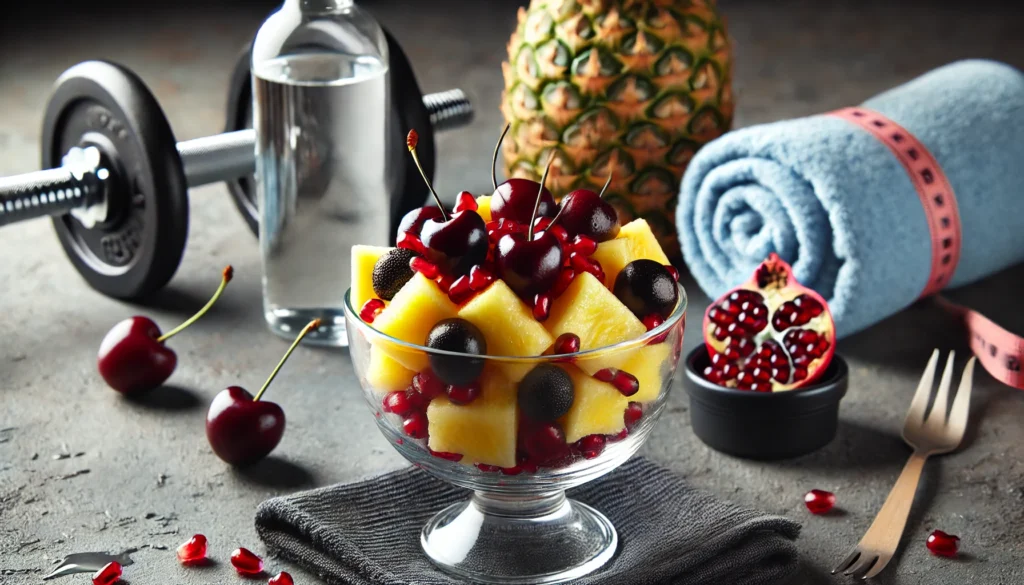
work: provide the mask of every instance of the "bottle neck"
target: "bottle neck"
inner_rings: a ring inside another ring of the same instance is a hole
[[[303,12],[330,12],[337,11],[352,7],[354,4],[354,0],[286,0],[288,5],[289,4]]]

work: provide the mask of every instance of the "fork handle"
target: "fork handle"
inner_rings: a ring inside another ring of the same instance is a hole
[[[904,530],[926,460],[928,456],[915,451],[908,460],[895,484],[870,527],[863,537],[862,542],[870,541],[874,543],[884,542],[890,545],[890,550],[895,551]]]

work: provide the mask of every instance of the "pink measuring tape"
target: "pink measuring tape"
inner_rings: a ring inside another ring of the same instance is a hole
[[[952,278],[960,258],[962,236],[960,219],[954,192],[940,165],[923,144],[908,131],[879,113],[861,107],[852,107],[833,111],[830,115],[843,119],[866,130],[890,149],[905,169],[922,203],[931,238],[931,271],[920,297],[932,296],[941,291]],[[976,311],[937,297],[939,304],[962,319],[970,336],[970,347],[984,368],[1002,383],[1024,390],[1024,376],[1021,372],[1021,363],[1024,359],[1024,339],[1002,328]]]

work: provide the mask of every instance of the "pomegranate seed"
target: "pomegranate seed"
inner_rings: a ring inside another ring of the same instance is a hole
[[[570,354],[578,352],[580,349],[581,342],[579,337],[575,334],[571,333],[565,333],[557,337],[552,347],[554,355]]]
[[[465,386],[448,386],[446,390],[449,400],[453,403],[460,405],[468,404],[475,400],[479,395],[481,391],[480,383],[473,383]]]
[[[391,413],[404,417],[414,410],[414,404],[405,391],[395,391],[386,394],[382,402],[382,407],[384,412]]]
[[[447,274],[440,274],[435,280],[440,290],[447,294],[456,279],[452,276]]]
[[[487,472],[498,472],[501,468],[497,466],[479,463],[475,466],[482,471]]]
[[[569,238],[568,232],[562,225],[556,225],[550,229],[551,233],[564,245],[568,242]]]
[[[404,392],[410,405],[408,412],[404,415],[399,416],[407,416],[413,412],[417,411],[421,412],[425,412],[430,403],[431,399],[418,392],[413,388],[409,388]]]
[[[604,435],[587,435],[575,443],[575,445],[585,459],[592,459],[597,457],[603,452],[606,442]]]
[[[238,548],[230,555],[230,562],[237,572],[242,575],[257,575],[263,572],[263,560],[252,552],[244,548]]]
[[[642,417],[643,413],[643,409],[641,404],[637,402],[630,402],[627,407],[624,413],[624,421],[627,427],[630,428],[638,422]]]
[[[625,371],[613,368],[606,368],[597,372],[594,376],[598,380],[609,383],[617,389],[625,396],[631,396],[635,394],[639,391],[639,383],[636,377]]]
[[[177,557],[182,564],[191,564],[200,562],[206,559],[207,551],[207,540],[205,536],[201,534],[196,534],[187,541],[179,546],[176,551]]]
[[[268,581],[268,585],[294,585],[293,579],[288,572],[281,572],[273,577]]]
[[[456,279],[452,284],[448,290],[448,296],[451,301],[456,304],[461,304],[473,296],[474,291],[471,286],[470,277],[466,274]]]
[[[926,541],[926,545],[929,551],[935,555],[949,558],[957,556],[959,545],[959,536],[949,534],[939,530],[934,530],[928,537]]]
[[[400,438],[397,438],[396,440],[396,444],[400,445],[404,445],[404,439]]]
[[[559,296],[567,289],[576,276],[576,272],[570,268],[563,268],[560,272],[551,292],[552,296],[557,298]]]
[[[442,452],[431,450],[429,450],[432,455],[439,458],[455,462],[461,461],[463,454],[458,453],[446,452]]]
[[[669,264],[664,265],[666,269],[675,281],[678,282],[680,277],[679,271],[673,266]]]
[[[535,296],[533,308],[533,315],[537,321],[543,322],[549,317],[550,313],[551,299],[551,295],[546,293],[542,293]]]
[[[715,384],[721,384],[724,379],[720,371],[715,369],[711,366],[707,366],[703,372],[703,376],[709,381]]]
[[[412,438],[419,439],[426,438],[428,430],[428,423],[426,415],[422,411],[417,411],[412,413],[403,420],[403,429],[406,434]]]
[[[772,387],[771,383],[767,382],[755,382],[750,389],[756,392],[772,392]]]
[[[516,465],[516,466],[508,468],[500,468],[500,473],[511,476],[520,474],[524,470],[520,465]]]
[[[373,298],[366,301],[360,310],[360,317],[365,323],[372,324],[377,316],[384,310],[385,304],[383,300],[375,298]]]
[[[832,510],[836,502],[835,496],[833,493],[817,489],[813,489],[806,493],[804,497],[805,505],[810,512],[817,515],[824,514]]]
[[[417,373],[412,380],[412,388],[428,402],[438,396],[445,392],[445,385],[430,369]]]
[[[523,441],[523,446],[531,461],[539,465],[548,465],[556,463],[569,454],[568,446],[565,441],[565,436],[561,429],[556,424],[543,424],[529,431]]]
[[[572,242],[572,251],[576,252],[585,256],[590,256],[596,252],[597,246],[597,242],[591,238],[583,235],[577,235]]]
[[[569,261],[570,266],[577,272],[589,272],[599,280],[604,283],[604,273],[598,261],[575,252],[570,254]]]
[[[644,317],[642,321],[648,331],[650,331],[662,325],[666,321],[658,314],[651,314]],[[648,341],[648,345],[653,345],[663,343],[667,338],[670,332],[666,330],[662,333],[654,337]]]
[[[122,567],[119,562],[114,561],[106,564],[95,573],[92,578],[93,585],[111,585],[119,581],[122,574]]]
[[[417,256],[410,259],[410,268],[415,271],[418,272],[428,279],[433,280],[439,276],[440,272],[439,268],[422,257]]]
[[[456,213],[467,210],[475,211],[479,208],[476,200],[470,192],[466,191],[461,191],[456,198],[456,202],[453,208],[453,213]]]
[[[494,280],[494,276],[489,272],[479,266],[472,266],[469,276],[470,280],[470,288],[474,291],[481,291],[487,288]]]
[[[418,254],[423,255],[426,253],[426,249],[419,237],[414,234],[407,232],[402,232],[397,238],[396,243],[396,247],[408,249]]]

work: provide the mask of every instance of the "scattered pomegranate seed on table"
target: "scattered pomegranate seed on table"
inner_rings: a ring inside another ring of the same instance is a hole
[[[245,548],[238,548],[231,554],[230,561],[232,565],[239,574],[246,575],[257,575],[263,572],[263,560],[257,555]]]
[[[179,546],[176,551],[177,557],[182,564],[193,564],[205,560],[207,555],[207,540],[205,536],[201,534],[196,534],[187,541]]]
[[[933,555],[951,558],[957,555],[959,547],[959,536],[946,533],[940,530],[934,530],[928,537],[926,541],[926,545],[928,549]]]
[[[268,585],[294,585],[294,582],[290,574],[286,572],[281,572],[274,576],[268,581]]]
[[[119,581],[122,574],[122,567],[116,560],[105,565],[94,574],[92,578],[93,585],[111,585]]]
[[[813,489],[804,495],[804,501],[807,508],[812,514],[820,515],[831,511],[834,507],[836,502],[836,498],[834,494],[827,491],[817,489]]]

